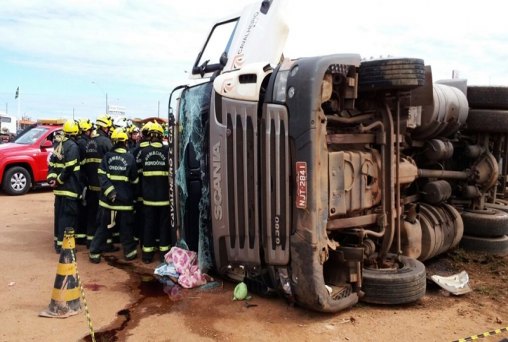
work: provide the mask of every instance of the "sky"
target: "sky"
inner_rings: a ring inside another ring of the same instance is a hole
[[[109,104],[124,107],[128,117],[167,116],[169,94],[174,87],[188,82],[189,72],[214,22],[240,13],[244,6],[256,2],[251,0],[189,0],[185,1],[157,0],[144,1],[136,0],[0,0],[0,112],[35,118],[95,118],[106,110],[106,96]],[[450,78],[454,69],[472,85],[508,85],[508,29],[505,12],[499,0],[484,0],[480,2],[448,0],[430,0],[418,2],[397,0],[386,1],[370,0],[345,1],[333,0],[296,1],[288,0],[286,17],[289,27],[289,36],[284,51],[286,57],[301,57],[337,53],[358,53],[365,59],[393,56],[421,58],[432,67],[434,80]],[[19,101],[14,99],[17,86],[20,90]]]

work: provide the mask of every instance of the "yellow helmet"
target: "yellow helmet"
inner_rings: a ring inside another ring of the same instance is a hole
[[[75,120],[68,120],[64,123],[63,128],[63,130],[65,134],[72,135],[77,135],[79,131],[79,129],[78,125]]]
[[[150,129],[153,124],[153,123],[149,121],[145,123],[142,128],[141,131],[143,135],[147,135],[147,134],[150,130]]]
[[[127,133],[121,128],[116,128],[113,132],[110,139],[116,142],[120,141],[123,142],[127,141],[128,139]]]
[[[108,115],[107,114],[103,114],[98,117],[96,121],[96,125],[101,127],[106,128],[112,127],[113,123],[112,118]]]
[[[164,131],[162,126],[158,123],[157,122],[153,122],[149,129],[150,134],[151,133],[155,133],[163,135]]]
[[[140,130],[136,125],[132,124],[132,125],[128,127],[127,133],[131,134],[134,133],[139,133]]]
[[[83,133],[89,130],[93,129],[93,125],[91,121],[88,119],[81,119],[79,122],[79,127]]]

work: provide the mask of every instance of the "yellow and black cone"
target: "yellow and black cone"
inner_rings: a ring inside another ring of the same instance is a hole
[[[68,227],[65,232],[58,266],[50,303],[47,309],[41,312],[38,316],[56,318],[64,318],[72,316],[79,313],[81,309],[80,296],[80,290],[79,283],[76,272],[75,259],[75,247],[74,230]]]

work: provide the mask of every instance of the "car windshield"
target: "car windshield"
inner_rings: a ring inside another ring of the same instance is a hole
[[[31,144],[37,141],[37,140],[49,129],[41,127],[37,127],[28,131],[21,136],[17,139],[16,138],[15,143],[20,144]]]

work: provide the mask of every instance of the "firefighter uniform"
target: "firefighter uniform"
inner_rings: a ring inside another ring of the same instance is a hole
[[[121,129],[116,129],[112,135],[112,140],[116,143],[113,150],[105,154],[98,171],[101,190],[99,202],[99,227],[92,241],[90,248],[89,258],[91,262],[96,263],[100,262],[101,252],[107,251],[110,247],[107,242],[109,234],[109,229],[117,226],[120,232],[120,241],[123,247],[124,257],[128,260],[134,260],[137,256],[136,243],[133,238],[133,215],[136,185],[138,182],[138,176],[134,158],[125,148],[125,143],[127,139],[126,133]]]
[[[95,136],[87,142],[85,150],[85,156],[82,162],[83,171],[87,180],[86,202],[87,221],[87,246],[89,246],[97,229],[99,223],[98,212],[99,203],[100,185],[98,175],[98,169],[105,154],[112,149],[112,144],[108,132],[112,125],[111,119],[107,116],[103,115],[97,119],[96,124],[99,127]]]
[[[140,157],[143,150],[150,145],[149,138],[149,128],[152,123],[148,122],[143,126],[141,131],[142,135],[140,142],[133,149],[129,150],[131,154],[135,157],[136,163],[137,169],[138,167],[139,185],[137,191],[138,197],[135,205],[134,224],[134,235],[136,240],[141,242],[142,245],[144,226],[143,201],[142,194],[142,182],[141,165],[141,161]]]
[[[78,203],[82,190],[79,178],[80,169],[79,158],[79,148],[73,138],[78,134],[78,126],[74,120],[67,120],[63,127],[64,135],[57,144],[53,152],[50,157],[47,180],[50,185],[54,188],[53,192],[55,196],[54,215],[54,231],[55,251],[60,254],[65,228],[70,227],[76,230],[78,217]]]
[[[79,149],[80,161],[80,182],[84,191],[83,190],[81,201],[78,201],[78,213],[79,211],[78,219],[77,228],[75,236],[76,240],[76,244],[85,244],[87,235],[87,228],[88,216],[86,204],[86,194],[88,183],[83,167],[86,156],[86,147],[88,142],[91,138],[90,136],[93,125],[90,121],[84,119],[79,121],[78,126],[80,130],[80,134],[76,141]]]
[[[142,245],[142,258],[143,262],[148,263],[152,261],[155,252],[158,247],[161,259],[165,253],[169,251],[171,244],[175,242],[176,237],[171,237],[169,223],[169,175],[168,146],[163,145],[161,142],[163,132],[162,127],[155,122],[150,129],[151,139],[150,145],[142,150],[140,157],[141,164],[142,186],[141,185],[144,210],[144,233]],[[157,247],[156,238],[159,237],[159,243]]]

